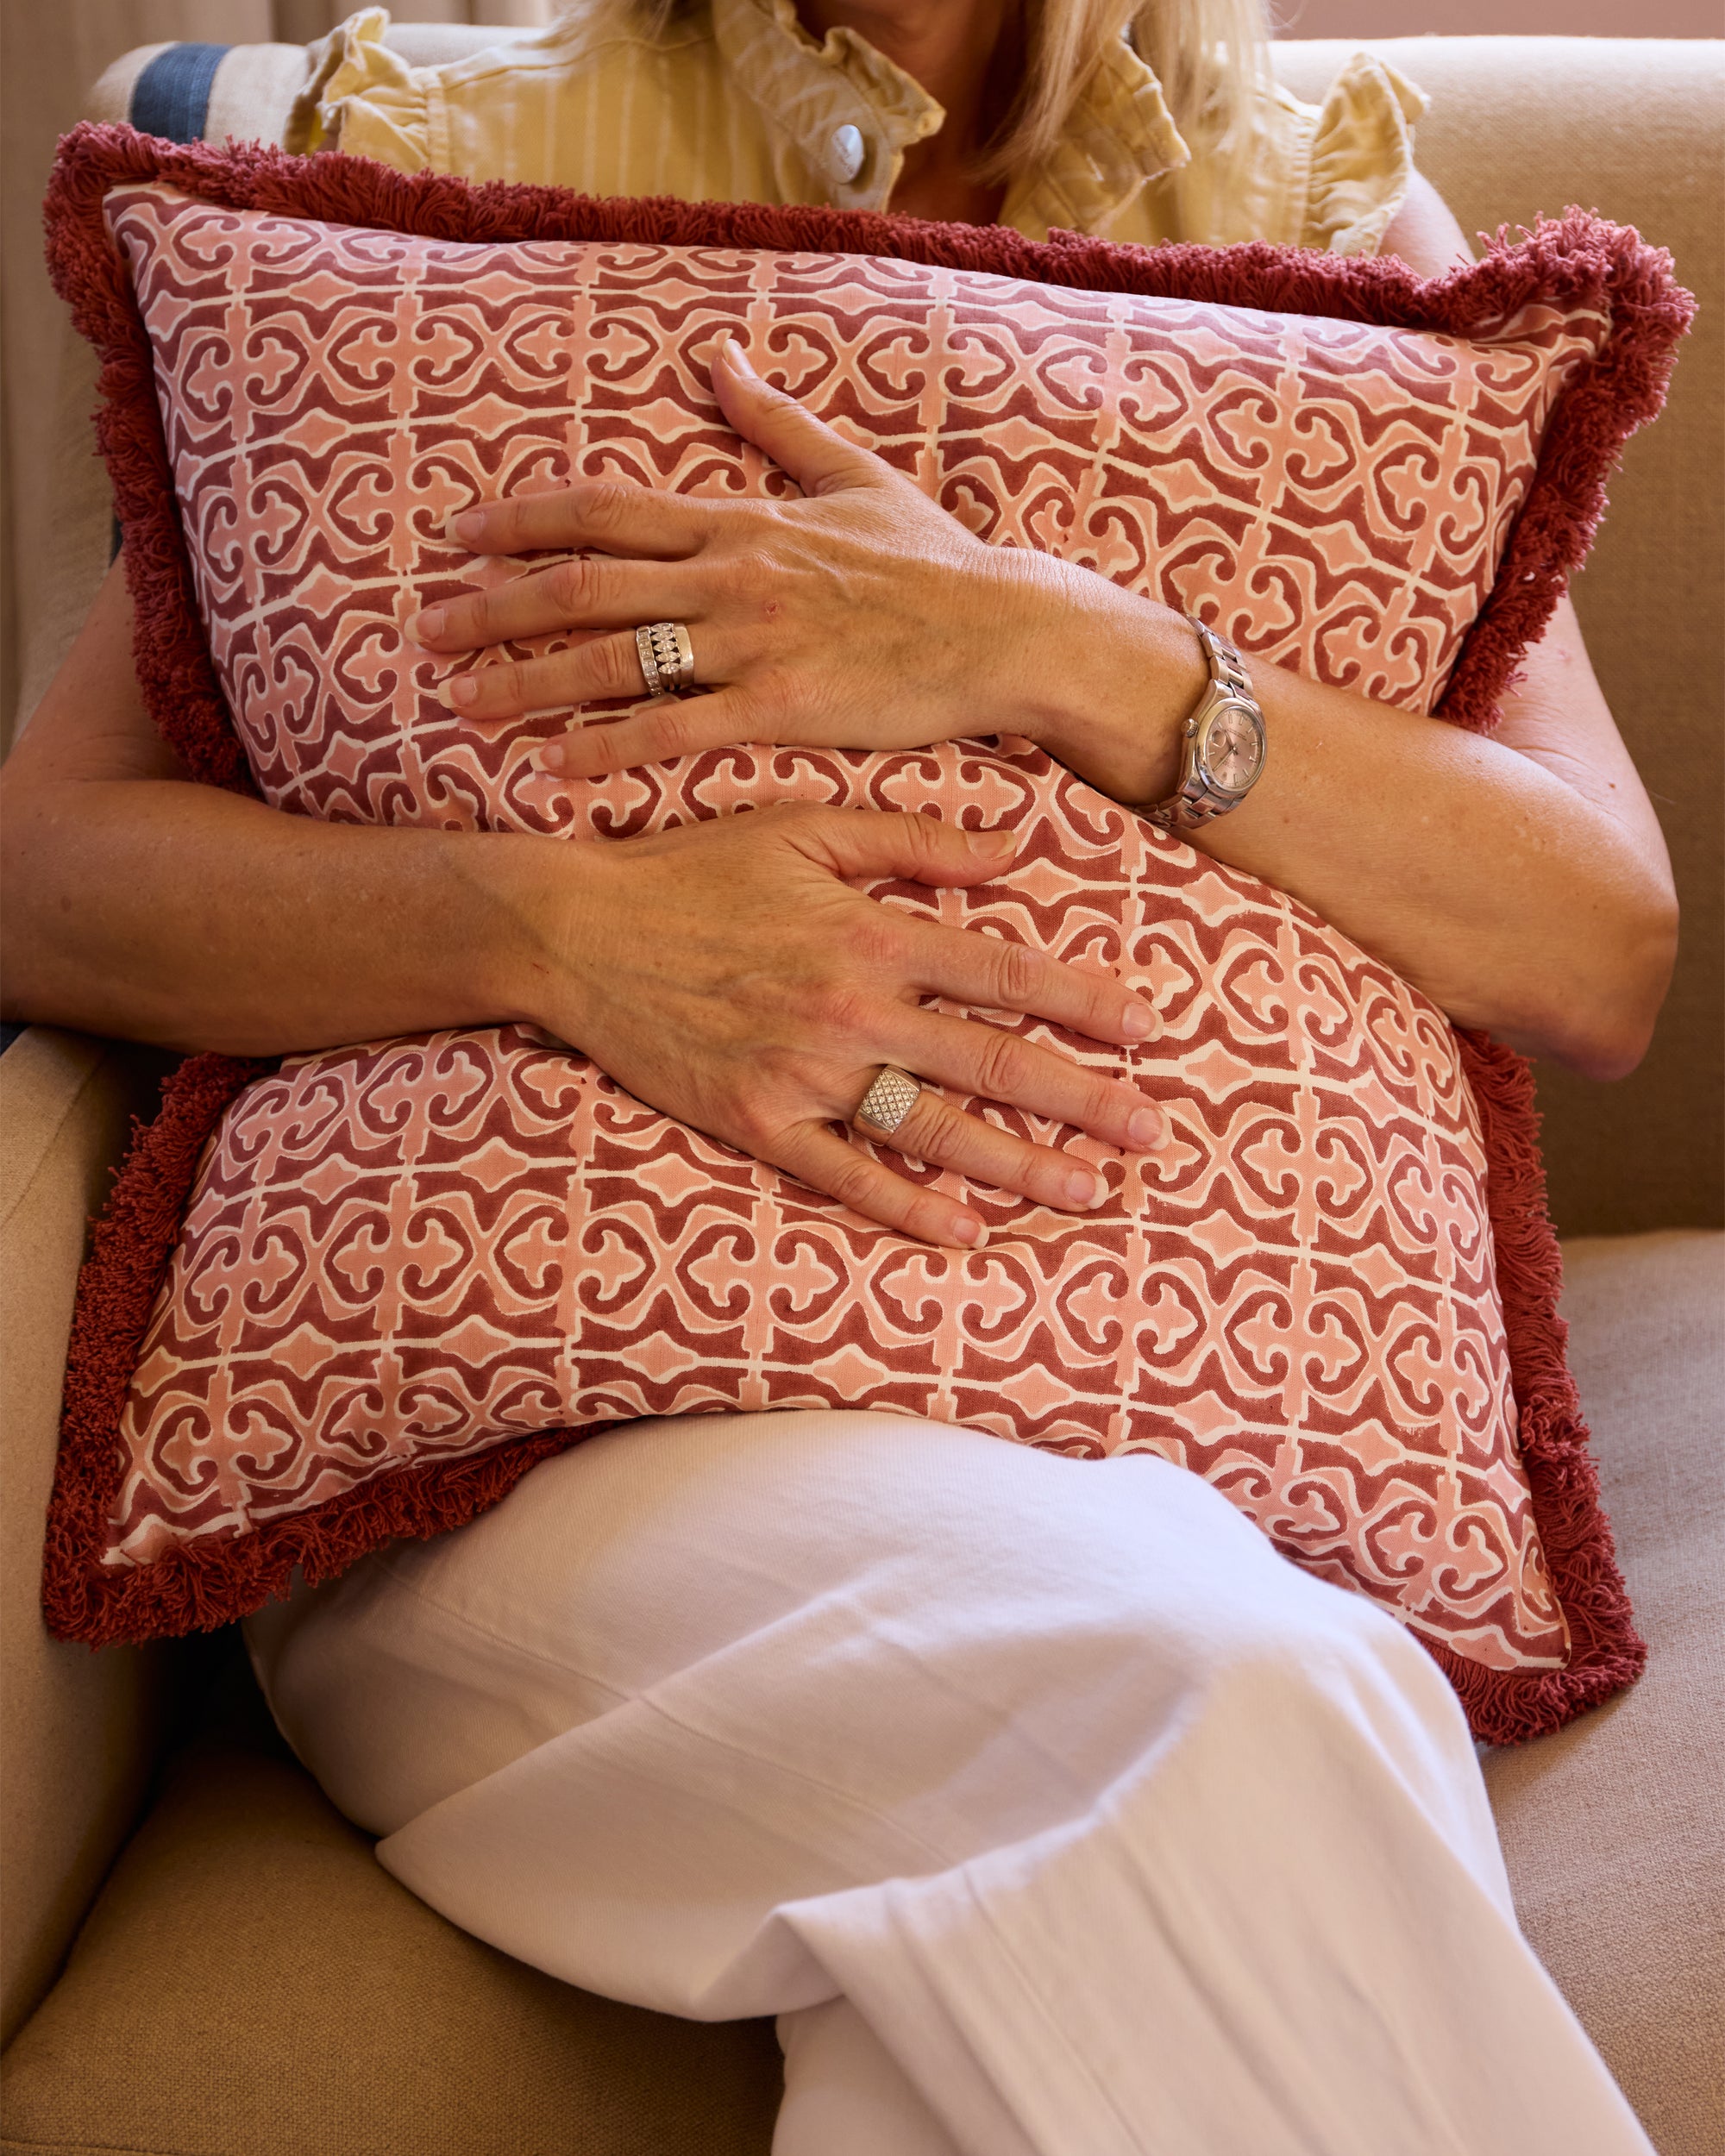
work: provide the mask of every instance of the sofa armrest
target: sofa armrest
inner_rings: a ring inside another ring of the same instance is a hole
[[[47,1029],[30,1028],[0,1058],[0,2043],[41,1998],[138,1808],[160,1749],[173,1650],[89,1649],[52,1640],[38,1606],[42,1533],[54,1462],[65,1358],[78,1270],[85,1252],[88,1217],[101,1206],[135,1112],[149,1112],[163,1059],[150,1053]]]

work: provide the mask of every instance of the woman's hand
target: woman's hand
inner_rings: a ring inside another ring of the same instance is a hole
[[[1005,941],[911,918],[857,893],[844,880],[892,877],[938,887],[977,885],[1002,874],[1015,850],[1010,832],[969,833],[928,818],[797,805],[594,845],[508,841],[536,884],[521,892],[518,912],[551,924],[517,982],[521,1014],[578,1046],[637,1097],[790,1174],[881,1224],[936,1244],[976,1247],[987,1233],[980,1213],[886,1167],[831,1127],[849,1121],[884,1062],[939,1085],[1071,1124],[1113,1147],[1144,1151],[1161,1142],[1164,1119],[1133,1084],[1093,1071],[1000,1028],[919,1008],[922,997],[1038,1017],[1107,1044],[1135,1044],[1155,1030],[1151,1007],[1109,975],[1062,963]],[[1053,1208],[1082,1212],[1108,1194],[1103,1173],[1079,1155],[1029,1144],[925,1090],[888,1144],[904,1153]]]
[[[1107,972],[1066,965],[984,934],[947,928],[863,896],[845,878],[973,886],[1004,874],[1014,853],[1012,835],[968,833],[927,818],[805,806],[738,816],[649,837],[578,843],[557,837],[323,824],[185,779],[150,725],[131,667],[132,609],[116,563],[83,632],[3,771],[9,1016],[242,1056],[298,1052],[423,1030],[528,1021],[579,1047],[638,1097],[785,1169],[881,1222],[935,1242],[975,1245],[984,1225],[978,1213],[893,1171],[836,1132],[888,1060],[936,1084],[1070,1123],[1110,1145],[1138,1150],[1158,1143],[1163,1119],[1135,1087],[990,1025],[918,1007],[924,997],[1044,1018],[1099,1044],[1134,1044],[1156,1031],[1151,1007]],[[1093,1146],[1064,1152],[1026,1143],[925,1090],[891,1142],[905,1151],[1053,1207],[1081,1208],[1102,1194]]]
[[[574,625],[600,632],[665,618],[690,624],[699,679],[719,688],[568,735],[540,752],[549,766],[583,777],[742,740],[877,749],[1002,731],[1028,736],[1082,779],[1128,805],[1164,799],[1179,780],[1181,730],[1206,685],[1198,640],[1182,615],[1095,574],[1030,551],[986,547],[892,470],[736,366],[735,348],[712,372],[726,416],[804,486],[802,500],[714,502],[641,489],[584,486],[503,503],[457,519],[461,540],[492,553],[591,545],[616,558],[569,562],[440,608],[418,633],[435,648],[455,650]],[[1183,835],[1199,849],[1303,901],[1465,1025],[1601,1078],[1624,1075],[1645,1052],[1675,955],[1675,899],[1659,826],[1591,672],[1567,600],[1505,698],[1496,737],[1489,740],[1255,661],[1249,667],[1269,739],[1264,776],[1236,812]],[[467,675],[476,718],[641,692],[633,635],[602,634],[573,653]]]
[[[447,691],[456,711],[480,721],[645,693],[633,629],[666,618],[688,624],[699,681],[715,691],[572,733],[539,752],[547,767],[581,778],[741,741],[893,749],[998,731],[1037,736],[1048,685],[1058,680],[1069,702],[1075,674],[1115,657],[1105,623],[1132,603],[1100,577],[1037,552],[987,546],[879,457],[851,444],[756,374],[732,341],[713,358],[712,385],[729,421],[798,482],[802,499],[717,500],[624,485],[586,483],[515,498],[457,515],[450,533],[477,554],[506,555],[558,548],[599,550],[421,612],[411,631],[426,649],[448,654],[570,629],[603,632],[574,649],[518,664],[497,663],[452,678]]]

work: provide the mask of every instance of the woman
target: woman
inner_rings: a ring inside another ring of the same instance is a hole
[[[1423,1653],[1377,1608],[1294,1570],[1206,1484],[1153,1458],[1076,1463],[940,1425],[831,1413],[643,1422],[543,1463],[494,1512],[432,1545],[386,1551],[253,1620],[253,1654],[283,1729],[396,1874],[458,1922],[574,1982],[686,2015],[777,2015],[787,2067],[776,2156],[1104,2156],[1114,2151],[1640,2151],[1640,2130],[1516,1931],[1477,1766],[1455,1700]],[[1000,872],[1012,842],[887,816],[807,809],[579,849],[532,838],[314,826],[186,783],[147,726],[129,672],[128,603],[114,579],[6,774],[16,1012],[186,1047],[269,1053],[443,1025],[528,1018],[579,1046],[636,1094],[911,1235],[975,1245],[981,1217],[893,1174],[840,1137],[886,1065],[1148,1147],[1157,1124],[1137,1091],[919,1000],[1038,1013],[1116,1044],[1145,1037],[1151,1015],[1109,979],[883,915],[845,881],[888,870],[956,883]],[[299,135],[395,160],[596,188],[837,201],[1135,239],[1267,237],[1400,253],[1430,274],[1466,254],[1456,225],[1408,162],[1414,91],[1362,63],[1314,114],[1264,87],[1258,26],[1242,4],[1155,5],[1131,29],[1105,1],[699,0],[666,19],[591,9],[524,49],[411,77],[384,52],[375,10],[331,40]],[[1049,560],[993,551],[773,388],[731,346],[713,377],[731,422],[801,482],[800,501],[715,505],[587,486],[469,513],[456,535],[477,548],[600,551],[420,616],[419,641],[443,653],[569,625],[602,633],[560,656],[467,674],[455,704],[474,721],[644,689],[637,626],[683,623],[704,696],[563,738],[546,756],[576,774],[738,738],[894,748],[992,728],[1030,736],[1093,783],[1139,806],[1174,796],[1182,728],[1209,676],[1182,618]],[[1269,748],[1255,784],[1191,842],[1302,898],[1461,1020],[1603,1077],[1639,1060],[1670,972],[1675,913],[1661,841],[1565,605],[1486,741],[1264,667],[1251,680]],[[1097,1192],[1082,1162],[1013,1139],[923,1087],[890,1135],[900,1150],[1047,1203],[1082,1208]]]

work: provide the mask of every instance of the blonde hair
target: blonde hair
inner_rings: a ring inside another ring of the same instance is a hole
[[[1074,104],[1109,43],[1125,34],[1157,77],[1176,126],[1194,151],[1229,160],[1245,150],[1251,135],[1242,122],[1268,77],[1268,23],[1263,0],[1025,0],[1026,48],[1023,85],[988,156],[982,177],[1002,179],[1049,155],[1064,133]]]
[[[1026,55],[1023,83],[979,169],[978,178],[999,180],[1048,156],[1065,131],[1074,105],[1109,44],[1125,35],[1156,75],[1177,128],[1195,152],[1233,160],[1251,140],[1244,117],[1269,78],[1267,0],[1019,0],[1024,10]],[[561,12],[599,34],[621,15],[662,31],[691,11],[698,0],[577,0]]]

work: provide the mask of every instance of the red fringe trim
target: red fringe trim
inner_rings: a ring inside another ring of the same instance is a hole
[[[60,1432],[44,1553],[43,1608],[51,1632],[93,1642],[152,1638],[157,1627],[114,1626],[108,1609],[115,1573],[99,1564],[124,1470],[117,1429],[148,1319],[179,1236],[184,1213],[208,1141],[235,1094],[270,1065],[210,1054],[189,1057],[163,1082],[161,1111],[147,1127],[135,1119],[133,1142],[94,1232],[91,1249],[79,1273],[70,1338]]]
[[[176,145],[120,126],[82,124],[62,140],[45,204],[49,272],[80,330],[104,354],[98,439],[113,475],[139,622],[139,677],[156,722],[197,777],[252,791],[198,624],[154,385],[154,361],[129,280],[102,224],[102,197],[116,185],[155,180],[223,204],[461,241],[589,241],[876,254],[1074,287],[1343,318],[1471,337],[1489,335],[1534,298],[1598,309],[1611,323],[1603,348],[1556,402],[1534,480],[1509,539],[1494,590],[1465,642],[1438,712],[1476,731],[1495,724],[1498,699],[1590,548],[1623,442],[1657,414],[1696,302],[1674,279],[1669,253],[1574,207],[1515,241],[1501,229],[1481,261],[1427,280],[1396,258],[1351,259],[1273,245],[1131,247],[1061,231],[1038,243],[1007,228],[940,223],[823,207],[589,197],[552,188],[399,172],[370,160],[328,153],[309,159],[263,145]]]
[[[1566,1363],[1567,1326],[1558,1313],[1562,1284],[1561,1250],[1549,1213],[1533,1069],[1527,1060],[1484,1034],[1456,1030],[1463,1065],[1478,1106],[1488,1169],[1486,1192],[1519,1424],[1519,1443],[1536,1526],[1571,1639],[1569,1661],[1560,1670],[1494,1670],[1427,1639],[1425,1643],[1460,1696],[1475,1735],[1498,1745],[1522,1742],[1562,1726],[1636,1680],[1647,1659],[1615,1550],[1577,1388]]]
[[[209,1143],[236,1094],[275,1064],[204,1053],[189,1057],[162,1084],[162,1107],[152,1125],[139,1125],[79,1275],[70,1344],[60,1433],[44,1556],[42,1608],[53,1634],[99,1646],[217,1629],[286,1591],[296,1566],[313,1583],[336,1576],[380,1543],[399,1537],[425,1539],[463,1523],[497,1503],[535,1463],[609,1424],[535,1434],[455,1461],[423,1463],[244,1534],[207,1538],[172,1547],[141,1568],[102,1564],[125,1465],[116,1433],[147,1324],[179,1238],[183,1215]]]
[[[102,197],[116,185],[154,180],[230,205],[462,241],[578,240],[872,254],[1075,287],[1177,298],[1482,336],[1537,298],[1598,307],[1612,325],[1602,349],[1560,397],[1496,583],[1454,669],[1440,714],[1476,730],[1495,724],[1496,702],[1590,546],[1622,442],[1657,413],[1695,303],[1674,281],[1667,254],[1575,209],[1513,242],[1500,230],[1483,261],[1428,281],[1394,259],[1358,261],[1271,246],[1129,248],[1065,233],[1036,243],[1012,231],[809,207],[593,199],[559,190],[413,174],[335,154],[306,160],[260,146],[177,146],[121,128],[82,125],[63,141],[46,205],[50,272],[78,326],[103,354],[98,441],[113,477],[136,615],[138,675],[157,727],[200,780],[254,790],[204,645],[154,390],[153,357],[129,283],[102,225]],[[593,1430],[544,1432],[453,1462],[426,1462],[247,1534],[179,1545],[141,1569],[101,1564],[123,1467],[116,1433],[127,1389],[204,1146],[237,1091],[265,1066],[201,1055],[166,1081],[161,1115],[134,1144],[80,1278],[44,1569],[44,1609],[54,1634],[99,1645],[216,1628],[285,1591],[297,1566],[313,1582],[334,1576],[385,1539],[436,1535],[488,1509],[535,1464]],[[1561,1259],[1546,1205],[1530,1068],[1483,1035],[1458,1035],[1483,1122],[1492,1227],[1533,1510],[1573,1645],[1562,1671],[1497,1672],[1433,1645],[1480,1737],[1509,1744],[1552,1730],[1634,1679],[1645,1660],[1604,1515],[1557,1311]]]

